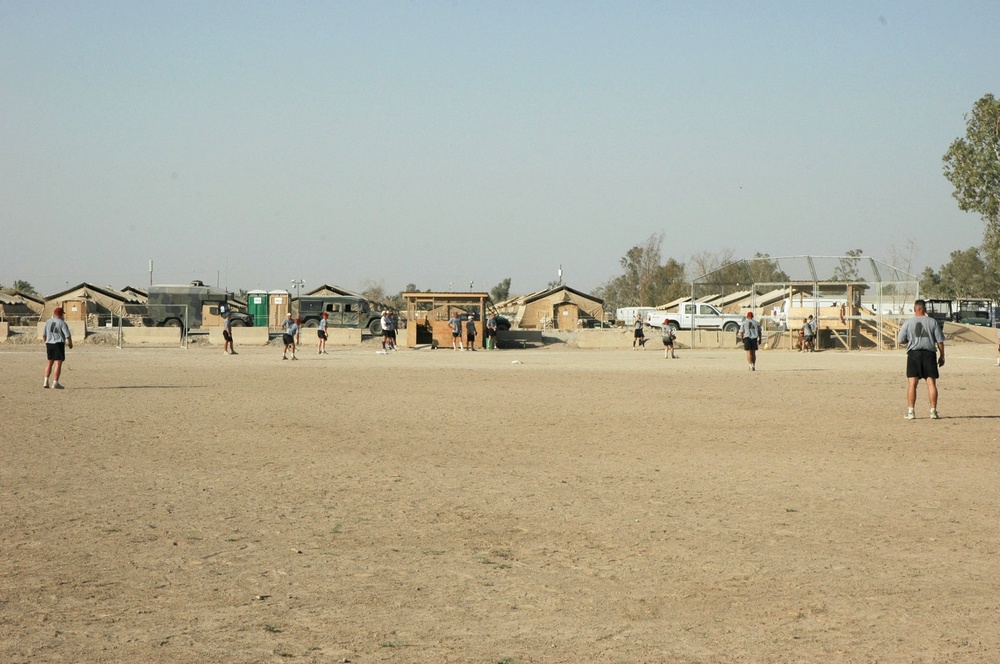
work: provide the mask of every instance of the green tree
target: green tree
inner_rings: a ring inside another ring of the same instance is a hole
[[[491,299],[494,303],[501,302],[508,299],[511,285],[511,278],[509,277],[504,279],[490,290]]]
[[[604,299],[607,307],[613,309],[629,306],[655,306],[677,298],[688,290],[689,286],[685,279],[685,266],[672,258],[663,264],[661,252],[663,234],[653,234],[643,244],[632,247],[620,261],[624,273],[613,278],[595,290],[595,294]]]
[[[770,259],[769,254],[758,252],[754,256],[754,260],[750,261],[749,266],[750,275],[754,283],[764,283],[775,284],[790,281],[789,275],[780,269],[778,262]]]
[[[1000,269],[1000,101],[991,94],[987,94],[974,104],[971,114],[966,114],[966,136],[954,141],[943,157],[945,176],[955,188],[953,194],[961,210],[980,214],[985,224],[984,241],[985,257],[995,271]]]
[[[834,270],[830,281],[838,282],[856,282],[861,280],[858,268],[858,264],[863,254],[863,249],[853,249],[845,252],[845,256],[840,258],[838,266]]]
[[[17,280],[13,282],[12,290],[27,294],[34,295],[38,294],[36,290],[28,281],[21,280]]]
[[[941,287],[941,278],[940,273],[936,272],[929,266],[924,269],[920,277],[919,284],[919,290],[922,297],[936,299],[945,297]]]
[[[925,270],[921,280],[921,292],[928,297],[955,299],[965,297],[993,297],[998,291],[997,274],[989,267],[982,254],[982,248],[972,247],[964,251],[958,250],[951,252],[949,262],[941,267],[940,272],[935,272],[929,268]]]

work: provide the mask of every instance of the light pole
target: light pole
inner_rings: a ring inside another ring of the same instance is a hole
[[[305,283],[303,279],[292,279],[291,282],[294,287],[295,287],[296,291],[296,303],[298,306],[298,301],[300,297],[300,289]],[[291,310],[291,307],[288,309]]]

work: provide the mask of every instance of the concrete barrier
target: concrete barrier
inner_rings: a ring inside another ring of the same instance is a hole
[[[633,328],[605,329],[581,330],[575,333],[575,342],[578,348],[597,349],[632,348],[634,336]],[[716,330],[695,330],[694,335],[694,347],[702,349],[741,349],[742,345],[737,343],[735,333]],[[659,329],[647,329],[643,330],[646,338],[645,349],[663,349],[662,334]],[[690,330],[681,330],[676,333],[675,348],[690,348],[692,343],[692,334]]]
[[[180,328],[176,327],[123,327],[123,340],[126,345],[170,345],[179,346],[181,342]]]
[[[362,343],[362,330],[358,329],[336,328],[328,328],[327,333],[328,333],[327,346],[360,346]],[[315,329],[308,329],[303,332],[301,339],[303,344],[315,344],[318,340]]]
[[[234,347],[245,346],[263,346],[268,344],[269,338],[269,330],[265,327],[233,327],[232,332]],[[209,335],[209,343],[221,346],[225,343],[222,335],[223,327],[208,327]]]

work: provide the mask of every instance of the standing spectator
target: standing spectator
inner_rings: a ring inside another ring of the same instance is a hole
[[[232,332],[232,312],[227,310],[224,320],[222,333],[224,340],[224,353],[233,355],[238,354],[234,351]]]
[[[453,342],[453,350],[464,350],[461,339],[462,326],[459,314],[454,312],[448,322],[452,332]]]
[[[46,322],[43,329],[43,335],[46,346],[46,355],[47,359],[42,387],[48,389],[50,374],[53,380],[52,389],[63,389],[63,385],[59,381],[62,365],[65,360],[65,350],[67,346],[72,350],[73,344],[69,327],[63,318],[63,310],[60,306],[53,309],[53,317]]]
[[[289,313],[282,325],[283,334],[282,335],[284,345],[283,356],[283,360],[289,359],[288,352],[291,351],[291,360],[297,360],[295,353],[296,345],[298,341],[299,331],[298,321]]]
[[[466,323],[466,341],[468,346],[471,351],[475,351],[475,342],[477,334],[477,331],[474,314],[469,313]]]
[[[738,334],[739,338],[743,341],[744,348],[747,354],[747,359],[750,371],[755,371],[756,355],[759,345],[759,341],[761,337],[761,326],[753,317],[753,312],[748,312],[744,321],[741,322]]]
[[[908,407],[905,419],[911,420],[916,418],[914,412],[918,382],[922,379],[926,380],[930,405],[930,419],[939,419],[937,408],[938,396],[936,381],[939,377],[939,368],[945,365],[944,337],[937,320],[926,315],[926,303],[922,298],[914,302],[914,316],[903,323],[898,334],[898,342],[907,346],[907,362],[906,373],[908,380],[907,399]]]
[[[327,331],[329,314],[327,312],[323,312],[319,322],[317,331],[318,339],[318,354],[327,354],[326,348],[326,344],[328,337]]]
[[[998,322],[997,325],[998,348],[998,357],[996,362],[996,366],[1000,367],[1000,322]]]
[[[674,352],[674,343],[676,336],[672,326],[664,324],[662,340],[664,348],[664,358],[668,358],[668,351],[670,359],[676,359],[676,356]]]
[[[491,312],[488,316],[485,325],[484,335],[485,349],[496,349],[496,337],[497,329],[496,314]],[[998,360],[998,366],[1000,366],[1000,360]]]
[[[803,350],[810,352],[814,352],[815,349],[814,344],[817,326],[812,315],[809,315],[803,326]]]
[[[805,332],[808,325],[808,319],[803,317],[802,325],[799,329],[795,346],[798,350],[799,353],[805,350]]]
[[[641,316],[637,315],[634,322],[634,327],[633,350],[641,350],[644,348],[645,340],[643,328],[643,322]]]
[[[389,310],[383,310],[380,322],[383,333],[382,345],[384,349],[396,350],[395,320],[392,314]]]

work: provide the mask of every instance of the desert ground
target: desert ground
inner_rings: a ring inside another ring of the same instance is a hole
[[[677,360],[664,360],[661,350],[582,350],[558,343],[535,349],[468,352],[422,349],[379,355],[371,344],[317,355],[310,339],[295,362],[280,360],[280,346],[245,348],[228,357],[217,347],[123,348],[85,343],[70,351],[61,391],[42,389],[43,346],[0,344],[0,491],[0,662],[433,662],[525,664],[539,662],[993,662],[1000,652],[1000,406],[995,345],[950,344],[941,383],[940,421],[929,420],[925,388],[921,385],[916,421],[906,421],[903,353],[763,351],[753,374],[739,350],[679,350]]]

